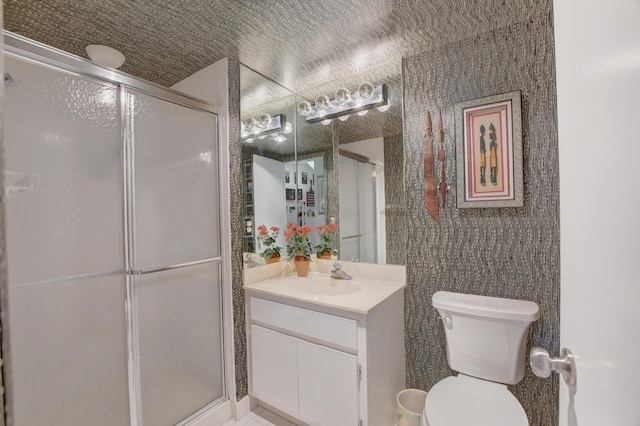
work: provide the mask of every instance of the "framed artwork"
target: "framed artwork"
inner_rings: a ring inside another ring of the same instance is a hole
[[[285,183],[290,183],[290,173],[289,171],[285,171]]]
[[[308,176],[307,172],[301,172],[301,183],[303,184],[307,184],[308,182]]]
[[[456,129],[457,204],[457,208],[479,208],[520,207],[524,206],[523,188],[522,123],[521,100],[520,90],[508,93],[462,102],[455,105]]]
[[[297,197],[298,201],[301,201],[303,198],[303,190],[301,189],[297,189]]]
[[[289,201],[294,201],[296,200],[295,189],[286,189],[286,200]]]

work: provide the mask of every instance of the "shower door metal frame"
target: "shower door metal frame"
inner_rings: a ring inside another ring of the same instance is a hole
[[[82,58],[3,30],[3,54],[55,69],[59,69],[69,74],[113,84],[118,87],[118,102],[119,114],[118,119],[120,124],[123,159],[123,192],[124,238],[125,244],[123,249],[125,269],[126,295],[125,306],[127,346],[127,364],[129,388],[129,410],[131,426],[142,426],[140,403],[140,391],[139,366],[137,360],[138,350],[137,325],[134,321],[135,313],[135,290],[133,286],[133,277],[138,275],[206,263],[216,262],[220,263],[220,318],[222,377],[222,396],[181,421],[178,425],[186,425],[204,415],[211,409],[229,398],[228,379],[227,371],[231,366],[226,365],[226,349],[232,344],[224,331],[225,314],[224,307],[224,299],[228,296],[226,286],[230,279],[223,264],[223,256],[141,271],[131,269],[132,243],[133,236],[131,227],[132,221],[132,192],[130,176],[133,171],[131,164],[131,145],[128,140],[126,121],[126,94],[129,89],[175,104],[216,115],[216,132],[219,152],[221,141],[220,115],[218,108],[203,101],[177,91],[131,76],[120,71],[99,65]],[[223,210],[220,202],[218,206],[218,225],[222,239]],[[222,158],[218,155],[218,186],[222,186]],[[4,382],[10,382],[13,378],[5,372]],[[2,282],[4,292],[8,289],[8,283]],[[2,324],[3,328],[10,330],[10,325]],[[3,338],[7,339],[8,331]]]

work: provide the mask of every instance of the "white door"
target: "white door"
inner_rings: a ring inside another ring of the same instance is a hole
[[[571,391],[561,379],[560,426],[640,425],[640,280],[638,270],[640,260],[640,1],[555,0],[554,15],[558,94],[561,238],[561,346],[571,349],[577,359],[577,387]]]

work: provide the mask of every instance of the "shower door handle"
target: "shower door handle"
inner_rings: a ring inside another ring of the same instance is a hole
[[[545,349],[538,347],[533,347],[530,353],[530,365],[534,374],[539,377],[546,378],[550,376],[553,371],[562,375],[565,381],[568,386],[575,386],[577,373],[574,357],[569,349],[563,348],[559,358],[552,358]]]
[[[177,269],[192,266],[208,263],[217,262],[221,260],[221,257],[212,258],[195,261],[177,264],[169,266],[163,267],[150,268],[142,270],[129,270],[127,273],[130,275],[143,275]]]

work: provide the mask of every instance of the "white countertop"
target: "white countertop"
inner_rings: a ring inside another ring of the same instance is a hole
[[[406,284],[404,280],[381,280],[354,276],[352,280],[331,279],[328,273],[318,272],[312,272],[306,277],[302,277],[292,274],[271,278],[244,285],[245,291],[269,295],[362,314],[366,314],[372,309],[398,291],[404,288]]]

